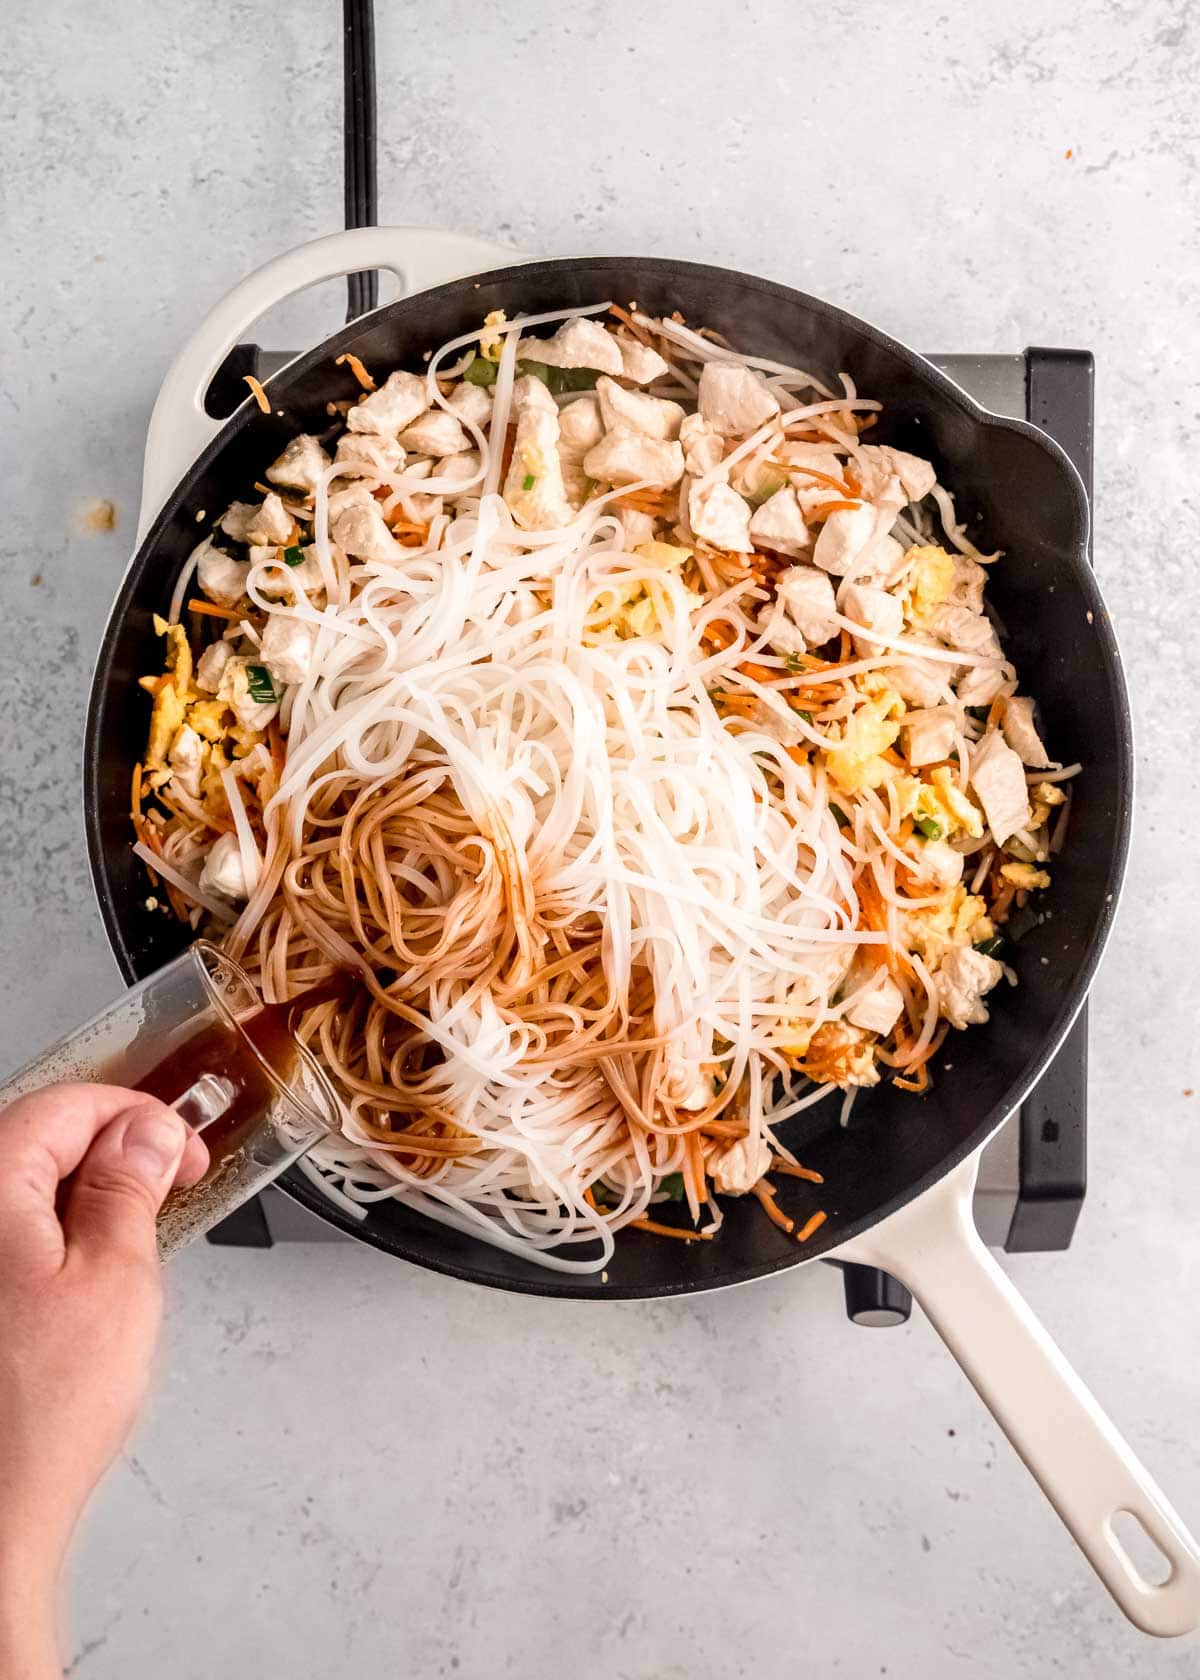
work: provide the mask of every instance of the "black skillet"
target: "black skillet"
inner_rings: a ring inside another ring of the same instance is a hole
[[[148,974],[186,943],[183,929],[145,908],[145,874],[130,849],[127,789],[146,734],[146,702],[135,681],[160,658],[150,618],[166,609],[178,571],[197,540],[197,510],[211,515],[242,495],[295,432],[327,426],[326,402],[358,390],[338,355],[351,350],[371,368],[420,367],[423,352],[477,325],[490,309],[529,313],[611,298],[714,327],[747,352],[854,378],[859,390],[884,402],[879,438],[933,459],[981,547],[1005,551],[988,584],[1025,689],[1038,698],[1053,756],[1084,765],[1075,784],[1067,848],[1048,899],[1049,916],[1028,932],[1011,957],[1021,984],[995,993],[990,1026],[952,1037],[929,1095],[919,1100],[885,1086],[862,1097],[844,1130],[831,1104],[801,1115],[785,1138],[826,1180],[821,1189],[789,1180],[779,1198],[799,1220],[820,1206],[828,1219],[803,1248],[768,1221],[752,1199],[731,1202],[718,1241],[688,1244],[625,1232],[604,1274],[553,1274],[386,1201],[359,1224],[293,1169],[282,1186],[316,1215],[384,1251],[474,1283],[552,1296],[629,1299],[725,1287],[831,1254],[884,1266],[910,1284],[1128,1615],[1151,1632],[1180,1632],[1200,1621],[1200,1559],[1180,1523],[1126,1450],[1116,1479],[1109,1429],[975,1237],[968,1206],[979,1150],[1037,1082],[1081,1007],[1111,926],[1129,844],[1132,767],[1129,707],[1111,626],[1087,560],[1088,506],[1081,482],[1058,446],[1026,423],[991,416],[923,358],[845,312],[783,286],[732,271],[658,258],[543,260],[480,273],[488,248],[442,236],[443,270],[467,276],[422,292],[399,229],[360,229],[303,246],[250,277],[210,315],[169,375],[151,427],[146,492],[153,516],[122,584],[101,646],[85,733],[85,806],[91,864],[106,930],[127,980]],[[270,379],[270,414],[248,401],[217,431],[202,409],[204,390],[227,350],[267,306],[302,286],[336,273],[379,266],[404,272],[411,293],[331,336]],[[1175,1569],[1171,1581],[1154,1588],[1134,1569],[1107,1523],[1117,1505],[1131,1505]],[[986,1331],[967,1347],[972,1320]],[[179,465],[198,456],[172,489]]]

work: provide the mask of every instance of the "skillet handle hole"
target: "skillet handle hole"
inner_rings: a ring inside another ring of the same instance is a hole
[[[1110,1540],[1118,1554],[1140,1584],[1150,1587],[1161,1587],[1169,1581],[1174,1573],[1174,1565],[1152,1536],[1139,1516],[1131,1510],[1123,1508],[1114,1512],[1109,1522]]]

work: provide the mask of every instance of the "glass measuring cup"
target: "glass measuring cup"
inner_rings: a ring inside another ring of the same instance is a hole
[[[110,1083],[148,1092],[168,1103],[206,1139],[211,1164],[198,1185],[168,1195],[158,1220],[159,1252],[164,1259],[206,1231],[276,1178],[322,1136],[339,1129],[340,1103],[328,1079],[310,1051],[294,1036],[288,1023],[296,1003],[266,1006],[241,966],[203,939],[0,1084],[0,1105],[54,1082],[77,1080]]]

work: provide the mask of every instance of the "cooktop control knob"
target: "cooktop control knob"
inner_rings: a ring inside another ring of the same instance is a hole
[[[856,1324],[868,1327],[886,1327],[901,1324],[909,1319],[913,1298],[903,1285],[886,1272],[857,1264],[845,1264],[842,1269],[847,1316]]]

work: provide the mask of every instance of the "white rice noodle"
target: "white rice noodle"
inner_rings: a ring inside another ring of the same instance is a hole
[[[262,875],[263,859],[248,818],[234,769],[228,766],[221,771],[221,781],[232,816],[248,895],[253,893]]]
[[[199,564],[199,553],[196,549],[184,565],[173,591],[167,615],[167,622],[171,624],[178,623],[186,595]]]
[[[724,361],[736,363],[776,376],[782,383],[816,391],[824,397],[832,397],[832,392],[812,374],[784,363],[742,354],[718,344],[667,318],[656,320],[635,311],[631,318],[639,325],[683,347],[699,362]]]

